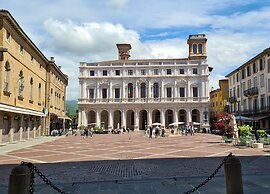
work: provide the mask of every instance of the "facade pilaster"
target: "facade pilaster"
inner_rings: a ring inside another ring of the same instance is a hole
[[[190,89],[191,91],[190,84],[190,80],[188,80],[187,87],[187,97],[189,102],[191,98],[191,93]]]
[[[109,112],[109,121],[108,128],[111,129],[113,128],[113,110],[110,109]]]
[[[18,130],[19,136],[19,141],[22,141],[23,131],[23,115],[20,116],[19,125],[19,132]]]
[[[161,80],[161,92],[160,96],[161,94],[161,99],[164,99],[165,97],[165,91],[163,90],[165,90],[164,86],[164,82],[165,81]]]
[[[109,86],[109,98],[112,99],[113,97],[113,92],[112,85],[112,81],[110,81]]]
[[[100,99],[100,86],[101,85],[97,84],[96,91],[96,98],[99,99]]]
[[[126,128],[126,110],[121,110],[121,119],[122,127]]]
[[[189,108],[187,111],[187,125],[191,124],[189,123],[192,122],[191,110]]]
[[[147,121],[148,121],[147,125],[150,126],[151,126],[152,122],[152,110],[150,109],[147,110],[148,117]]]
[[[100,127],[100,110],[97,110],[96,113],[96,126],[99,127]]]
[[[148,96],[146,97],[151,98],[151,89],[152,85],[151,80],[149,80],[148,85]]]
[[[139,116],[137,115],[139,115],[138,111],[140,110],[136,109],[135,112],[135,131],[139,131]]]
[[[125,91],[126,83],[127,82],[123,81],[122,90],[122,99],[126,98],[125,92],[126,90]]]
[[[178,110],[176,108],[174,111],[174,122],[178,122]]]
[[[9,133],[9,143],[13,143],[14,139],[14,118],[12,115],[10,119],[11,119],[11,127]]]
[[[165,116],[164,109],[161,109],[161,116],[160,114],[161,118],[161,122],[162,126],[165,126]]]

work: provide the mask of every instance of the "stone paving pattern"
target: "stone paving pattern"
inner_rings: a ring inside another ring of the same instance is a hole
[[[257,149],[242,147],[236,147],[230,144],[222,143],[220,136],[208,134],[195,134],[195,136],[187,136],[175,135],[164,138],[149,138],[142,133],[133,133],[116,135],[118,134],[95,135],[91,138],[84,138],[80,136],[57,137],[47,142],[43,142],[35,145],[33,139],[33,145],[24,146],[20,147],[20,143],[12,146],[17,147],[8,151],[7,146],[0,147],[0,191],[6,191],[9,173],[14,166],[22,161],[31,162],[35,163],[42,172],[54,183],[59,184],[66,190],[71,191],[71,193],[167,193],[183,192],[191,188],[212,173],[221,162],[223,158],[231,152],[241,159],[243,178],[251,188],[247,189],[252,192],[252,188],[260,188],[260,191],[270,191],[269,185],[258,185],[252,187],[252,182],[260,177],[264,177],[263,181],[259,178],[259,183],[264,184],[266,179],[269,183],[270,165],[270,148]],[[218,193],[216,189],[225,194],[224,186],[223,167],[216,178],[213,179],[212,183],[208,183],[212,188],[204,193]],[[36,179],[38,193],[54,193],[52,190],[44,186],[39,178]],[[204,192],[203,188],[200,192]]]

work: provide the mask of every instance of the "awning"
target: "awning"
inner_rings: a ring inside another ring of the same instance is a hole
[[[258,117],[253,117],[253,120],[257,121],[261,120],[265,118],[268,118],[270,116],[262,116]]]
[[[28,109],[18,107],[2,104],[0,102],[0,111],[10,112],[15,113],[28,115],[39,116],[43,117],[44,115],[44,113],[42,111],[40,112]]]
[[[59,116],[58,119],[63,119],[72,121],[73,120],[69,117],[68,116],[62,117]]]
[[[249,121],[250,122],[255,121],[254,118],[244,117],[246,116],[237,115],[239,116],[235,116],[235,119],[240,121],[244,121],[248,122]]]

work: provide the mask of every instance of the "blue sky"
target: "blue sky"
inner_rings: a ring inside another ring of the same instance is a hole
[[[270,28],[270,0],[259,1],[255,0],[172,0],[167,1],[147,0],[48,0],[26,0],[22,1],[14,0],[2,0],[0,8],[8,10],[26,33],[47,57],[54,56],[57,64],[62,66],[62,70],[69,76],[69,85],[67,89],[67,100],[77,99],[78,93],[78,80],[79,62],[84,61],[88,62],[104,60],[112,60],[117,59],[117,50],[115,44],[124,42],[132,44],[131,58],[135,59],[150,58],[176,58],[188,56],[188,47],[186,43],[189,34],[205,33],[208,39],[207,48],[208,62],[214,69],[210,77],[210,83],[213,88],[218,88],[218,80],[251,58],[270,46],[269,36]]]

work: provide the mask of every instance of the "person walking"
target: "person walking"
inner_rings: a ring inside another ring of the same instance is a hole
[[[149,138],[152,138],[152,134],[153,130],[151,126],[149,128]]]

